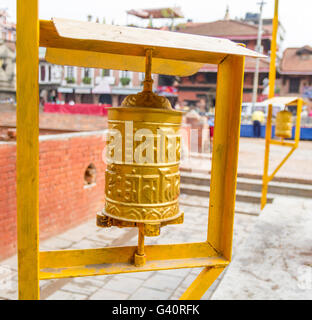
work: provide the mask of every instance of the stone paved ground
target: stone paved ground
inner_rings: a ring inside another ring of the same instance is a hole
[[[138,273],[117,275],[41,281],[41,299],[59,299],[63,300],[86,299],[130,299],[178,299],[199,273],[202,269],[186,269]],[[42,250],[72,249],[81,248],[97,248],[106,246],[129,245],[137,245],[137,231],[131,228],[123,229],[114,228],[110,229],[103,229],[96,227],[95,220],[91,220],[62,234],[42,242],[40,248]],[[160,237],[146,238],[146,244],[154,244],[204,241],[207,231],[208,211],[205,207],[207,203],[203,200],[203,207],[197,208],[190,206],[181,207],[185,214],[185,221],[183,225],[168,226],[162,229]],[[257,216],[237,214],[235,218],[234,254],[246,237]],[[4,266],[8,266],[12,271],[11,288],[0,290],[0,299],[17,299],[17,289],[16,256],[0,263]],[[208,300],[220,281],[216,281],[203,298]],[[186,200],[200,204],[198,197],[193,198],[189,196]]]
[[[280,197],[271,204],[267,206],[260,216],[241,214],[235,214],[233,253],[233,261],[223,274],[216,280],[203,297],[203,299],[312,299],[312,231],[312,200],[287,197]],[[199,273],[201,269],[182,269],[176,270],[136,273],[130,274],[41,281],[41,299],[53,300],[98,299],[122,300],[145,299],[178,299]],[[41,250],[69,249],[80,248],[93,248],[111,245],[135,245],[137,235],[135,229],[101,229],[96,227],[94,219],[42,243]],[[204,206],[197,208],[188,205],[182,208],[185,212],[185,223],[181,225],[171,226],[163,228],[160,238],[147,238],[147,244],[200,241],[204,240],[207,226],[207,213],[206,202],[200,203],[199,197],[185,196],[184,200]],[[10,269],[6,281],[7,286],[0,288],[0,299],[17,299],[17,283],[16,256],[0,263],[2,268]]]
[[[238,172],[245,173],[256,174],[262,176],[263,171],[265,140],[263,139],[247,138],[240,138],[240,143],[238,167]],[[276,176],[279,177],[292,177],[312,180],[312,141],[300,141],[299,148],[295,151],[278,172]],[[272,172],[277,166],[289,151],[290,147],[271,145],[270,150],[270,172]],[[205,170],[210,170],[210,159],[206,157],[204,159],[198,158],[186,159],[182,162],[182,166],[189,168],[193,168]]]
[[[267,206],[265,215],[259,217],[255,215],[235,214],[233,260],[223,275],[208,290],[202,299],[250,299],[254,298],[271,299],[310,297],[312,289],[305,294],[300,288],[303,280],[309,286],[308,278],[311,267],[311,221],[310,217],[312,208],[307,199],[285,198],[279,196],[279,202]],[[103,276],[45,281],[41,281],[41,299],[177,299],[191,283],[201,270],[195,269],[182,269],[178,270],[137,273],[124,275]],[[95,219],[41,243],[41,250],[73,249],[78,248],[97,248],[106,246],[135,245],[137,241],[136,229],[101,229],[95,226]],[[147,238],[146,244],[204,241],[207,228],[207,200],[198,197],[182,196],[185,221],[183,225],[170,226],[163,228],[160,237]],[[282,176],[312,179],[312,143],[303,141],[278,174]],[[239,172],[262,174],[264,139],[240,139]],[[16,255],[8,260],[0,262],[0,299],[17,299],[17,278]],[[272,162],[275,166],[287,148],[275,146],[272,149]],[[189,166],[209,170],[209,161],[201,159],[193,159]],[[306,278],[298,277],[300,266],[306,269]],[[257,270],[255,274],[249,273],[253,269]],[[187,204],[196,202],[196,207]]]
[[[220,285],[213,294],[212,299],[261,299],[270,300],[274,299],[307,300],[312,300],[312,200],[305,199],[277,198],[271,206],[266,206],[254,225],[246,240],[240,247],[237,254],[229,267]]]

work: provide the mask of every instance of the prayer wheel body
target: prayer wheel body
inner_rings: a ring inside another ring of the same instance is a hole
[[[144,234],[148,236],[158,236],[162,225],[183,223],[183,213],[179,209],[180,174],[179,167],[181,142],[180,129],[183,112],[173,110],[167,99],[151,93],[142,93],[137,95],[131,95],[126,98],[121,107],[112,108],[108,109],[108,128],[107,165],[105,176],[105,207],[100,219],[98,217],[98,225],[106,226],[115,225],[122,227],[138,226],[138,224],[144,224]]]
[[[292,116],[291,112],[284,110],[279,112],[278,111],[276,118],[275,132],[275,136],[283,138],[291,138],[292,134]]]

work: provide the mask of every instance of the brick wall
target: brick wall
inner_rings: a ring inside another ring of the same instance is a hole
[[[102,130],[98,132],[78,133],[40,136],[39,183],[40,238],[43,239],[59,233],[79,224],[86,219],[94,217],[94,224],[96,212],[103,207],[104,199],[104,175],[105,165],[101,158],[105,143]],[[15,142],[0,142],[0,261],[16,252],[16,146]],[[84,174],[87,167],[92,163],[96,166],[96,185],[84,185]]]
[[[40,129],[48,130],[67,131],[86,131],[105,130],[107,127],[107,117],[94,116],[77,114],[65,114],[51,113],[39,112],[39,125]],[[2,106],[0,103],[0,126],[16,127],[16,114],[15,110],[1,111]]]

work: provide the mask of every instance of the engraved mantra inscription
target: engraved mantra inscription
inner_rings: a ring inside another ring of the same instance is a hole
[[[180,124],[143,122],[137,121],[109,120],[109,136],[107,150],[108,163],[105,176],[106,182],[105,194],[106,192],[105,214],[113,218],[129,221],[149,221],[158,222],[175,219],[180,216],[178,200],[180,189],[180,180],[179,167],[181,140],[179,132]]]
[[[147,204],[171,202],[177,200],[179,195],[180,175],[177,167],[175,172],[167,168],[151,168],[156,174],[137,174],[134,168],[133,174],[126,174],[122,175],[109,170],[106,171],[106,194],[107,198],[117,201],[129,203],[143,203]]]

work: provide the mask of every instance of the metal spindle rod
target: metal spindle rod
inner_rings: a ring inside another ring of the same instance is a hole
[[[136,253],[134,255],[134,265],[137,267],[141,267],[145,265],[146,261],[146,259],[144,251],[144,223],[139,223],[138,226],[138,245]]]
[[[152,92],[152,90],[153,80],[151,75],[152,67],[152,49],[148,49],[146,50],[145,69],[145,78],[143,84],[144,82],[144,87],[143,91],[148,91]]]
[[[140,255],[144,255],[144,224],[139,224],[138,229],[138,245],[137,254]]]

